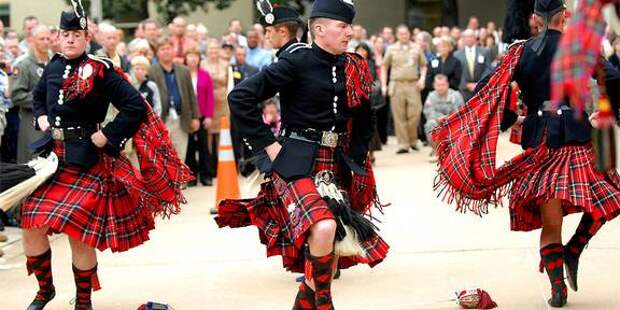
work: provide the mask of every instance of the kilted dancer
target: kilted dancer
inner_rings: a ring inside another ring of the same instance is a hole
[[[563,307],[567,301],[567,289],[564,279],[565,267],[571,289],[576,291],[579,259],[586,245],[604,223],[616,217],[620,212],[620,178],[616,171],[601,172],[596,169],[591,137],[592,124],[597,123],[597,113],[590,115],[582,111],[575,117],[576,112],[565,102],[550,102],[550,68],[567,19],[565,3],[561,0],[537,0],[534,6],[530,1],[513,1],[511,14],[524,12],[522,25],[527,25],[527,18],[534,12],[539,29],[543,30],[537,37],[512,45],[501,65],[483,82],[477,95],[462,108],[444,121],[433,133],[433,140],[438,142],[439,169],[436,187],[448,202],[455,202],[459,210],[481,214],[487,212],[489,204],[499,204],[504,195],[508,194],[511,225],[513,231],[530,231],[542,228],[540,241],[541,271],[545,268],[551,284],[551,297],[548,302],[551,307]],[[515,123],[522,124],[521,145],[525,151],[497,169],[496,165],[496,148],[499,131],[509,129]],[[578,212],[584,213],[574,235],[566,244],[562,244],[562,216]],[[518,83],[528,116],[520,117],[510,109],[511,81]]]
[[[91,39],[87,27],[87,18],[80,2],[73,1],[74,11],[61,13],[60,30],[61,54],[55,55],[46,68],[33,94],[33,105],[37,128],[45,133],[45,137],[36,143],[39,151],[56,153],[61,161],[58,170],[49,181],[38,188],[23,204],[21,222],[28,273],[36,276],[40,288],[28,310],[43,309],[55,296],[51,265],[52,254],[47,234],[60,233],[68,235],[72,252],[73,269],[76,287],[75,309],[92,309],[91,292],[99,289],[96,250],[126,251],[149,240],[149,231],[154,229],[154,216],[159,213],[166,215],[178,212],[179,205],[184,201],[181,191],[181,185],[191,179],[189,171],[178,158],[170,142],[164,125],[137,91],[116,71],[110,60],[87,55],[86,48]],[[121,152],[127,140],[133,137],[139,159],[140,171],[136,170]],[[114,121],[101,129],[110,101],[120,112]]]
[[[285,269],[294,272],[305,272],[305,280],[300,286],[293,309],[333,309],[331,294],[331,280],[336,267],[345,268],[361,263],[375,266],[385,258],[389,247],[378,235],[368,216],[373,206],[379,206],[374,178],[368,158],[368,147],[372,134],[372,114],[369,99],[372,78],[366,62],[359,55],[346,53],[347,46],[352,36],[351,24],[356,12],[350,1],[316,0],[313,6],[309,23],[314,42],[311,46],[301,43],[291,45],[280,54],[278,62],[238,85],[229,96],[232,118],[246,142],[257,156],[271,164],[270,178],[263,186],[257,198],[249,200],[229,200],[221,202],[216,220],[219,226],[240,227],[252,225],[259,227],[261,241],[267,246],[267,256],[281,255]],[[281,98],[282,122],[281,139],[277,142],[269,128],[263,124],[258,103],[279,93]],[[274,18],[264,11],[268,20]],[[257,167],[270,166],[258,163]]]

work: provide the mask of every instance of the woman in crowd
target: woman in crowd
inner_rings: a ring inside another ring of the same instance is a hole
[[[223,51],[219,42],[215,39],[209,41],[208,46],[207,59],[203,62],[202,66],[210,75],[213,81],[213,96],[214,100],[213,113],[213,117],[210,126],[208,126],[208,145],[210,146],[208,163],[209,170],[212,176],[216,176],[217,171],[217,145],[219,145],[220,120],[222,116],[229,117],[230,113],[227,100],[227,96],[229,91],[229,75],[230,67],[229,63],[222,58]],[[211,211],[216,213],[216,210]]]
[[[453,56],[453,40],[449,37],[441,37],[437,46],[438,54],[438,58],[430,62],[428,73],[426,77],[426,88],[429,92],[434,90],[434,79],[438,74],[442,74],[448,77],[449,85],[451,89],[458,90],[462,75],[462,66],[458,59]]]
[[[212,186],[215,175],[214,170],[211,170],[208,164],[210,158],[214,156],[213,152],[217,152],[217,145],[213,143],[216,140],[211,139],[211,145],[209,145],[208,132],[212,122],[214,111],[214,95],[213,80],[207,71],[200,67],[201,57],[198,47],[187,50],[185,57],[185,63],[191,71],[192,81],[195,90],[199,109],[202,116],[201,121],[202,125],[198,131],[190,135],[186,159],[186,163],[203,186]],[[196,152],[198,152],[198,163],[196,163]]]
[[[161,116],[161,109],[162,111],[159,88],[156,83],[148,78],[148,74],[150,67],[150,61],[145,56],[134,56],[131,61],[131,70],[132,84],[146,99],[158,116]]]

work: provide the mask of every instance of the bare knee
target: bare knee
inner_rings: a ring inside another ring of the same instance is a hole
[[[312,226],[311,230],[311,234],[313,238],[324,240],[332,240],[335,236],[336,231],[337,227],[335,220],[330,219],[328,220],[323,220],[316,223]]]
[[[26,229],[22,230],[23,242],[26,244],[37,244],[47,240],[47,233],[48,229],[49,228],[45,227],[44,228],[30,229]]]

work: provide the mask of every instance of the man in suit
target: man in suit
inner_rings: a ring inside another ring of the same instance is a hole
[[[259,70],[258,68],[252,65],[247,62],[247,49],[243,47],[237,47],[235,50],[235,65],[233,65],[233,74],[235,85],[257,73]]]
[[[455,53],[455,57],[461,62],[463,70],[460,89],[466,102],[473,97],[473,92],[476,87],[477,83],[481,80],[485,73],[490,67],[491,60],[486,49],[477,45],[477,40],[474,30],[468,29],[463,32],[463,36],[465,47],[459,50]]]
[[[159,63],[152,66],[149,72],[149,76],[159,87],[162,109],[162,119],[166,124],[170,133],[170,137],[175,148],[180,158],[184,159],[186,155],[188,139],[188,135],[197,131],[200,125],[199,119],[200,115],[198,109],[196,96],[192,82],[191,74],[187,67],[173,63],[175,55],[172,41],[168,37],[164,37],[158,40],[156,51]]]

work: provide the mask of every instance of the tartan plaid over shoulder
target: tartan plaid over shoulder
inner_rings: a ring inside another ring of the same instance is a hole
[[[581,0],[572,16],[568,26],[563,33],[560,43],[551,68],[551,99],[557,102],[569,97],[573,106],[582,112],[590,95],[589,82],[595,70],[600,52],[600,47],[605,31],[606,24],[602,15],[603,2],[608,2],[601,0]]]
[[[465,105],[445,119],[431,132],[433,141],[437,141],[438,171],[434,186],[440,197],[448,203],[455,202],[459,211],[464,212],[470,211],[478,215],[488,213],[488,205],[500,204],[510,182],[520,171],[526,171],[536,163],[535,159],[548,153],[546,148],[540,148],[527,150],[499,168],[496,167],[496,150],[505,103],[515,69],[518,63],[524,47],[524,42],[514,44],[508,51],[504,59],[490,78],[488,83]]]

